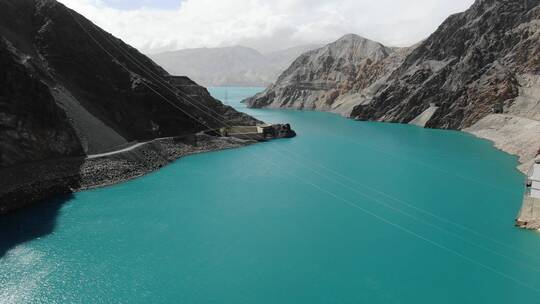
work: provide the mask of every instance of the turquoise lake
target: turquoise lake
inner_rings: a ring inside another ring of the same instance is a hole
[[[299,137],[254,145],[246,148],[196,155],[181,159],[157,172],[121,185],[74,194],[0,219],[0,244],[4,250],[0,258],[0,303],[369,303],[537,303],[540,298],[540,234],[516,229],[512,225],[521,205],[524,176],[516,170],[517,159],[494,148],[491,143],[460,132],[430,130],[404,125],[357,122],[328,113],[247,109],[238,101],[261,90],[257,88],[213,88],[212,95],[267,122],[290,122]]]

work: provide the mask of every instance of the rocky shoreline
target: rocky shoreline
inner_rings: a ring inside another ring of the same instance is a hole
[[[158,139],[147,143],[127,152],[92,159],[82,158],[70,158],[31,163],[0,171],[0,178],[8,183],[0,188],[0,214],[10,212],[30,205],[36,202],[53,198],[59,195],[112,185],[131,180],[157,170],[182,157],[194,154],[236,148],[243,147],[255,143],[255,141],[210,136],[201,134],[185,137]]]
[[[76,157],[56,159],[23,164],[0,170],[0,178],[3,182],[0,191],[0,214],[4,214],[33,204],[33,203],[53,198],[59,195],[112,185],[134,179],[159,169],[180,158],[195,154],[244,147],[265,140],[294,137],[296,134],[287,123],[283,125],[271,125],[272,134],[262,139],[254,137],[241,138],[217,136],[213,134],[200,133],[186,136],[161,138],[139,144],[134,144],[135,148],[124,151],[120,149],[118,153],[105,154],[99,157]]]
[[[526,175],[533,165],[535,161],[535,157],[538,153],[538,127],[523,128],[521,133],[516,130],[523,127],[522,118],[503,115],[494,115],[487,117],[478,123],[475,127],[463,130],[464,131],[482,139],[488,140],[492,143],[494,147],[504,152],[519,157],[519,164],[517,170]],[[523,198],[523,202],[519,212],[515,220],[515,226],[523,229],[540,231],[540,200],[531,198],[525,193]],[[532,121],[532,125],[536,126],[540,125],[540,122]],[[501,120],[508,122],[503,124]],[[492,124],[493,121],[499,124]]]
[[[0,178],[8,183],[0,189],[0,214],[7,213],[56,196],[90,189],[108,186],[131,180],[157,170],[182,157],[194,154],[236,148],[247,146],[257,142],[232,138],[225,138],[199,134],[188,137],[158,139],[147,143],[127,152],[93,159],[79,158],[70,158],[31,163],[0,171]]]
[[[140,177],[146,174],[157,170],[180,158],[194,154],[223,150],[242,147],[256,143],[256,141],[243,140],[234,138],[216,137],[202,134],[186,137],[157,139],[147,143],[133,150],[117,154],[91,159],[86,159],[80,170],[81,178],[81,183],[77,191],[92,189],[116,184]]]

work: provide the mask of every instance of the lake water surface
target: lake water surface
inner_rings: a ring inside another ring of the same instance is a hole
[[[516,229],[512,225],[521,203],[523,177],[516,169],[516,158],[494,149],[490,143],[459,132],[428,130],[405,125],[357,122],[326,113],[274,110],[246,110],[238,101],[257,92],[259,88],[216,88],[211,90],[214,96],[267,122],[290,122],[299,137],[255,145],[245,148],[191,156],[145,177],[112,187],[79,193],[0,219],[0,293],[0,303],[368,303],[536,303],[540,298],[540,235]]]

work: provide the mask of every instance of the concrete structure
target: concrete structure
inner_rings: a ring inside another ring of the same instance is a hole
[[[260,141],[265,141],[270,139],[285,138],[291,138],[296,136],[296,133],[291,128],[289,124],[279,124],[269,125],[263,124],[265,125],[247,126],[239,126],[225,127],[218,130],[212,130],[211,133],[225,137],[232,137],[240,139]]]
[[[272,128],[272,126],[270,125],[266,125],[267,124],[263,125],[258,125],[257,128],[257,133],[261,134],[265,134],[266,133],[271,132]]]
[[[233,137],[241,139],[252,140],[264,140],[268,131],[273,126],[263,125],[258,126],[234,126],[221,128],[220,131],[221,135],[225,137]]]
[[[273,131],[273,125],[258,125],[256,126],[234,126],[222,128],[220,130],[221,135],[227,137],[233,137],[244,136],[242,137],[251,136],[257,136],[255,135],[263,136],[269,134]]]
[[[516,225],[522,228],[529,229],[540,230],[540,157],[537,157],[528,175],[526,184],[527,188],[524,199],[522,208],[518,217],[516,221]]]
[[[530,196],[534,198],[540,199],[540,159],[537,159],[531,170],[530,174],[528,177],[530,184],[531,184],[530,189]]]

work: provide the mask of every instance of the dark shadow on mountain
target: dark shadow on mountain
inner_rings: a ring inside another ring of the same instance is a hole
[[[54,231],[58,214],[63,204],[73,198],[73,194],[68,194],[51,200],[41,202],[9,214],[1,215],[0,218],[0,258],[4,257],[8,251],[18,245],[50,234]]]

